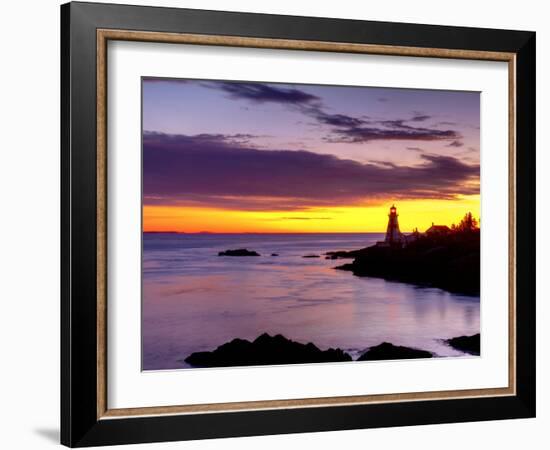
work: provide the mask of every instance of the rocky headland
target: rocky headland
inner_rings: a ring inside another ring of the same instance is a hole
[[[476,356],[480,355],[480,334],[476,334],[471,336],[466,336],[454,337],[445,341],[452,347],[460,351],[471,354]]]
[[[331,259],[352,259],[354,261],[334,268],[350,271],[357,276],[374,277],[426,286],[436,287],[455,293],[475,296],[480,294],[480,236],[478,230],[465,233],[452,233],[447,235],[433,236],[421,236],[404,246],[381,246],[377,245],[353,251],[343,251],[329,252],[325,255]]]

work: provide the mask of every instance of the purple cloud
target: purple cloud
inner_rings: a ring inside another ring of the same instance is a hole
[[[242,82],[208,81],[202,85],[214,89],[218,89],[228,93],[231,98],[246,100],[257,103],[279,103],[298,111],[314,120],[319,124],[331,127],[329,135],[325,137],[326,142],[343,143],[358,143],[379,140],[405,140],[418,141],[455,140],[461,137],[458,132],[451,130],[444,130],[411,126],[407,123],[416,122],[423,122],[433,117],[415,111],[413,117],[406,119],[372,121],[362,117],[356,117],[347,114],[333,113],[326,112],[320,98],[297,88],[287,88],[271,84],[256,82]]]
[[[326,142],[343,143],[356,143],[380,140],[400,140],[423,141],[446,140],[460,138],[460,134],[455,131],[411,126],[406,122],[418,122],[426,120],[432,116],[417,115],[409,119],[401,119],[373,121],[342,114],[328,114],[318,105],[307,105],[300,108],[303,112],[321,123],[332,127],[331,133],[325,137]]]
[[[330,142],[357,143],[380,140],[426,141],[447,140],[459,137],[458,132],[451,130],[442,130],[426,128],[418,128],[406,126],[393,126],[389,125],[385,128],[377,127],[352,127],[337,129],[333,130],[333,134],[325,139]]]
[[[183,84],[187,84],[196,80],[194,80],[179,78],[156,77],[143,77],[142,79],[144,83],[160,83]]]
[[[431,116],[430,115],[416,114],[410,119],[409,120],[413,122],[420,122],[425,121],[431,118]]]
[[[316,96],[298,89],[289,88],[285,88],[268,84],[253,82],[210,81],[203,84],[211,88],[219,89],[229,94],[230,98],[243,99],[258,103],[263,103],[268,102],[290,104],[296,105],[300,104],[309,103],[321,100]]]
[[[143,138],[143,195],[145,204],[168,204],[193,205],[250,210],[296,210],[314,206],[348,205],[359,204],[390,196],[396,199],[428,198],[453,199],[460,195],[479,193],[479,165],[468,165],[453,157],[430,155],[421,155],[423,163],[413,166],[365,164],[328,155],[304,151],[276,150],[260,150],[235,142],[231,136],[215,135],[172,135],[145,132]]]
[[[220,90],[229,94],[229,98],[245,100],[256,103],[278,103],[298,111],[315,120],[317,124],[330,127],[329,134],[323,139],[328,142],[339,143],[359,143],[372,141],[391,140],[414,141],[456,140],[461,137],[459,133],[453,130],[442,130],[438,129],[412,126],[408,123],[423,122],[433,117],[416,111],[410,119],[403,119],[372,121],[364,117],[355,117],[349,114],[333,113],[326,112],[320,98],[303,90],[264,83],[256,82],[206,81],[201,84],[209,88]]]
[[[306,113],[316,119],[319,123],[337,127],[353,127],[362,125],[368,123],[368,122],[362,119],[347,115],[343,114],[330,114],[326,113],[320,109],[316,108],[309,108]]]
[[[457,140],[454,140],[448,144],[447,147],[454,147],[458,148],[463,146],[464,145],[461,141]]]

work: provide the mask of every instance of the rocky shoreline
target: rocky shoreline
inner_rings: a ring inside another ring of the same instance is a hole
[[[480,237],[478,232],[458,233],[442,236],[423,236],[405,246],[382,246],[376,245],[356,250],[346,251],[329,251],[324,254],[325,258],[330,260],[349,259],[354,261],[334,267],[334,269],[348,271],[359,277],[372,277],[381,278],[391,281],[404,282],[426,287],[435,287],[454,293],[473,296],[480,296]],[[244,248],[227,250],[218,252],[218,256],[244,257],[253,256],[261,256],[258,252]],[[304,254],[301,258],[320,258],[319,254]],[[278,252],[270,256],[279,256]]]
[[[290,340],[279,334],[274,336],[264,333],[251,342],[243,339],[235,339],[218,347],[214,351],[198,352],[193,353],[184,360],[189,364],[196,367],[218,367],[290,364],[352,361],[351,356],[340,349],[330,349],[323,351],[311,343],[303,344]]]
[[[331,348],[323,351],[311,342],[304,344],[291,340],[279,334],[273,336],[264,333],[252,341],[236,338],[218,347],[212,351],[195,352],[185,358],[185,362],[194,367],[221,367],[267,365],[343,362],[353,361],[352,357],[340,348]],[[372,361],[432,358],[438,356],[426,350],[394,345],[387,342],[366,349],[355,361]],[[447,344],[456,349],[466,353],[479,355],[479,334],[471,336],[463,336],[446,340]]]
[[[480,292],[480,241],[479,232],[461,233],[433,237],[423,236],[403,247],[399,246],[374,246],[352,251],[336,251],[327,253],[326,257],[330,259],[353,259],[353,262],[334,267],[336,269],[350,271],[356,276],[375,277],[383,279],[439,288],[451,292],[465,295],[478,296]]]
[[[480,355],[480,334],[476,334],[471,336],[464,336],[456,337],[446,340],[447,344],[456,349],[463,352],[478,356]]]
[[[404,282],[420,286],[440,288],[452,293],[473,296],[480,296],[480,234],[478,229],[470,232],[455,232],[444,235],[431,236],[423,235],[404,246],[399,245],[395,246],[376,245],[356,250],[346,251],[329,251],[324,254],[325,259],[335,260],[346,259],[353,261],[334,267],[334,269],[352,272],[355,276],[381,278],[391,281]],[[219,251],[218,256],[244,257],[251,256],[261,256],[258,252],[244,248]],[[303,254],[301,258],[320,258],[318,254]],[[270,256],[280,256],[277,252]]]
[[[423,350],[401,346],[397,346],[387,342],[384,342],[376,346],[370,348],[359,357],[357,361],[393,360],[406,359],[410,359],[431,358],[434,356],[431,352]]]

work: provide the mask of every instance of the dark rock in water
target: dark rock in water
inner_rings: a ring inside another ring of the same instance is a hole
[[[222,345],[210,352],[194,352],[184,360],[189,364],[196,367],[218,367],[287,364],[317,363],[352,361],[352,357],[340,349],[330,349],[323,351],[311,343],[303,344],[290,340],[281,335],[271,336],[264,333],[252,342],[241,339],[235,339]]]
[[[238,249],[222,251],[218,253],[218,256],[261,256],[257,252],[248,250],[249,249],[242,248],[244,249]]]
[[[445,341],[452,347],[458,350],[474,355],[480,355],[480,333],[470,336],[465,336],[455,337]]]
[[[361,355],[356,361],[390,360],[407,359],[428,358],[432,358],[433,354],[427,351],[401,346],[396,346],[390,343],[384,342],[376,346],[372,347],[366,352]]]
[[[364,253],[365,251],[368,247],[367,248],[363,248],[358,250],[344,251],[330,251],[325,253],[326,257],[325,259],[352,259],[357,257]]]
[[[480,292],[480,246],[479,231],[468,233],[454,233],[443,236],[424,236],[410,243],[404,247],[395,247],[374,246],[352,252],[331,252],[326,255],[339,258],[350,257],[355,257],[353,262],[336,267],[336,269],[351,271],[356,276],[377,277],[389,280],[416,284],[422,286],[434,287],[461,294],[478,296]]]
[[[275,253],[272,253],[271,256],[275,257],[280,255],[276,253]]]
[[[301,257],[306,258],[320,258],[320,256],[315,254],[307,254],[309,255],[304,255]]]

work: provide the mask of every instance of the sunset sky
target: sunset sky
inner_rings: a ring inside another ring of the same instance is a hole
[[[479,92],[469,92],[197,80],[143,78],[143,231],[218,232],[368,232],[385,231],[388,209],[394,203],[398,209],[401,231],[408,232],[417,226],[422,232],[432,224],[455,224],[468,210],[479,218],[479,185],[480,107]]]

